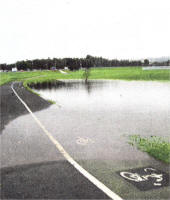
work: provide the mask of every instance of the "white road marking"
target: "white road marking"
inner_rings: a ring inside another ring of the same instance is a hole
[[[77,137],[76,142],[78,145],[83,145],[84,146],[88,144],[92,144],[95,142],[93,140],[87,137]]]
[[[11,88],[12,89],[14,93],[17,97],[22,103],[34,119],[43,131],[48,137],[51,141],[65,158],[70,164],[76,168],[79,172],[96,186],[102,191],[109,197],[114,200],[123,200],[122,198],[112,191],[106,186],[96,178],[88,172],[73,159],[65,150],[62,146],[52,135],[43,125],[36,116],[35,116],[27,105],[20,97],[14,89],[13,86],[14,83],[12,83]]]

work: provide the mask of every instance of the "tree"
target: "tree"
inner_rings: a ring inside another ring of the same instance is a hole
[[[149,60],[147,59],[144,60],[144,65],[147,66],[149,65]]]
[[[88,80],[90,73],[90,68],[85,68],[84,70],[83,77],[85,81],[86,84],[88,81]]]

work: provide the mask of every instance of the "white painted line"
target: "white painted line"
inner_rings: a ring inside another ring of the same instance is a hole
[[[17,97],[22,103],[34,119],[43,131],[48,137],[51,141],[65,158],[68,162],[72,165],[84,176],[96,186],[102,191],[109,197],[114,200],[123,200],[122,198],[112,191],[106,186],[96,178],[88,172],[75,161],[65,150],[62,146],[52,135],[43,125],[39,120],[32,112],[25,102],[22,100],[14,89],[13,87],[13,83],[12,82],[11,89],[12,89],[14,93]]]

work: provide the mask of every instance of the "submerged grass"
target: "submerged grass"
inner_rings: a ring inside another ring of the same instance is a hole
[[[165,138],[154,136],[146,137],[142,137],[139,135],[131,135],[133,136],[129,136],[129,144],[134,145],[136,145],[139,150],[146,152],[150,155],[157,159],[162,161],[166,163],[170,163],[170,142]]]

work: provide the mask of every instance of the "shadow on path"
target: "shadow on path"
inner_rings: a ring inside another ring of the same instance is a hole
[[[6,168],[1,168],[1,199],[109,199],[105,194],[89,181],[83,176],[72,166],[66,161],[54,161],[52,162],[47,162],[35,164],[25,165]]]

